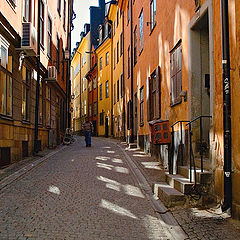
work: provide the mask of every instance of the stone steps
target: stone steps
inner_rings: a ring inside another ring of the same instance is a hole
[[[180,192],[166,183],[167,182],[158,182],[153,185],[153,190],[154,196],[158,198],[163,202],[166,207],[172,207],[185,204],[186,199],[183,193]]]
[[[197,182],[201,184],[205,184],[210,183],[212,175],[212,173],[204,169],[202,173],[200,168],[197,168],[196,170]],[[190,179],[190,172],[192,172],[192,181],[194,181],[195,177],[194,170],[190,171],[189,166],[179,166],[178,169],[178,173],[186,178]]]

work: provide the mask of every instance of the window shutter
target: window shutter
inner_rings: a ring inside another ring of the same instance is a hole
[[[150,102],[151,92],[150,77],[147,79],[147,121],[150,121],[151,119],[151,104]]]
[[[161,77],[160,66],[158,66],[156,70],[156,117],[157,119],[161,118]]]

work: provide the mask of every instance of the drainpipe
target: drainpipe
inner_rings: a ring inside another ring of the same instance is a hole
[[[124,46],[125,48],[124,39],[124,35],[125,31],[124,24],[124,20],[125,14],[124,16],[124,11],[120,10],[122,11],[122,27],[123,25],[122,29],[123,39],[122,45],[123,43],[123,74],[122,72],[123,76],[123,84],[122,88],[123,86],[122,92],[123,90],[123,110],[124,122],[123,120],[124,127],[123,125],[124,131],[124,139],[126,142],[126,111],[125,106],[126,108],[125,92],[125,66],[124,68],[125,64],[125,55]]]
[[[134,89],[132,88],[134,88],[133,83],[133,5],[132,0],[131,1],[131,14],[130,12],[131,16],[131,103],[130,108],[131,106],[131,111],[129,112],[131,112],[130,116],[131,120],[131,128],[130,143],[134,143],[134,120],[133,103],[133,93]]]
[[[224,200],[222,206],[222,212],[232,208],[232,154],[231,149],[232,145],[231,140],[231,99],[230,76],[230,64],[229,41],[229,33],[228,10],[228,0],[221,0],[221,12],[222,34],[222,59],[223,81],[223,116],[224,138]]]
[[[39,102],[40,84],[40,36],[41,38],[40,33],[40,0],[38,0],[38,25],[37,42],[37,75],[36,90],[36,94],[35,111],[35,120],[34,137],[34,154],[37,154],[39,149],[38,144],[38,132],[39,114]]]
[[[69,52],[69,58],[67,62],[67,69],[66,88],[66,128],[70,128],[71,126],[71,122],[70,105],[71,87],[70,76],[71,60],[70,56],[71,50],[71,37],[72,23],[73,17],[72,19],[73,11],[73,0],[69,0],[68,13],[68,30],[67,35],[68,33],[67,42],[67,48]]]

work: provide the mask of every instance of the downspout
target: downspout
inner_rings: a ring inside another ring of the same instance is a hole
[[[133,93],[134,89],[132,88],[134,88],[133,83],[133,5],[132,0],[130,1],[131,5],[131,14],[130,12],[131,16],[131,103],[130,105],[131,109],[130,114],[131,124],[131,128],[130,143],[134,143],[134,118],[133,114],[134,116],[133,109]]]
[[[36,90],[36,94],[35,111],[35,120],[34,137],[34,154],[38,153],[38,132],[39,114],[39,102],[40,84],[40,36],[40,0],[38,0],[38,25],[37,42],[37,75]]]
[[[124,128],[124,139],[126,142],[126,119],[125,98],[125,66],[124,68],[125,64],[125,55],[124,46],[125,48],[124,39],[124,29],[125,31],[124,24],[124,11],[122,11],[122,27],[123,25],[122,29],[123,39],[122,45],[123,43],[123,87],[122,85],[123,89],[123,110],[124,122],[123,120],[124,126],[123,126]]]
[[[229,38],[229,32],[228,9],[228,0],[221,0],[221,13],[222,35],[222,59],[223,81],[223,116],[224,138],[224,200],[222,206],[222,212],[232,208],[232,154],[231,149],[232,145],[231,140],[231,99],[230,76],[230,61]]]
[[[68,29],[67,48],[69,52],[69,58],[67,62],[67,71],[66,88],[66,128],[70,128],[71,126],[71,122],[70,105],[71,88],[70,85],[70,76],[71,60],[70,56],[71,50],[71,32],[72,22],[73,4],[73,0],[70,0],[70,3],[68,7]]]

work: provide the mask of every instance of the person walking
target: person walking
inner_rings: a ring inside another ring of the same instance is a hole
[[[88,116],[87,118],[86,116],[85,121],[82,126],[82,128],[84,132],[85,137],[86,147],[91,147],[91,135],[93,131],[93,124],[90,122]]]

